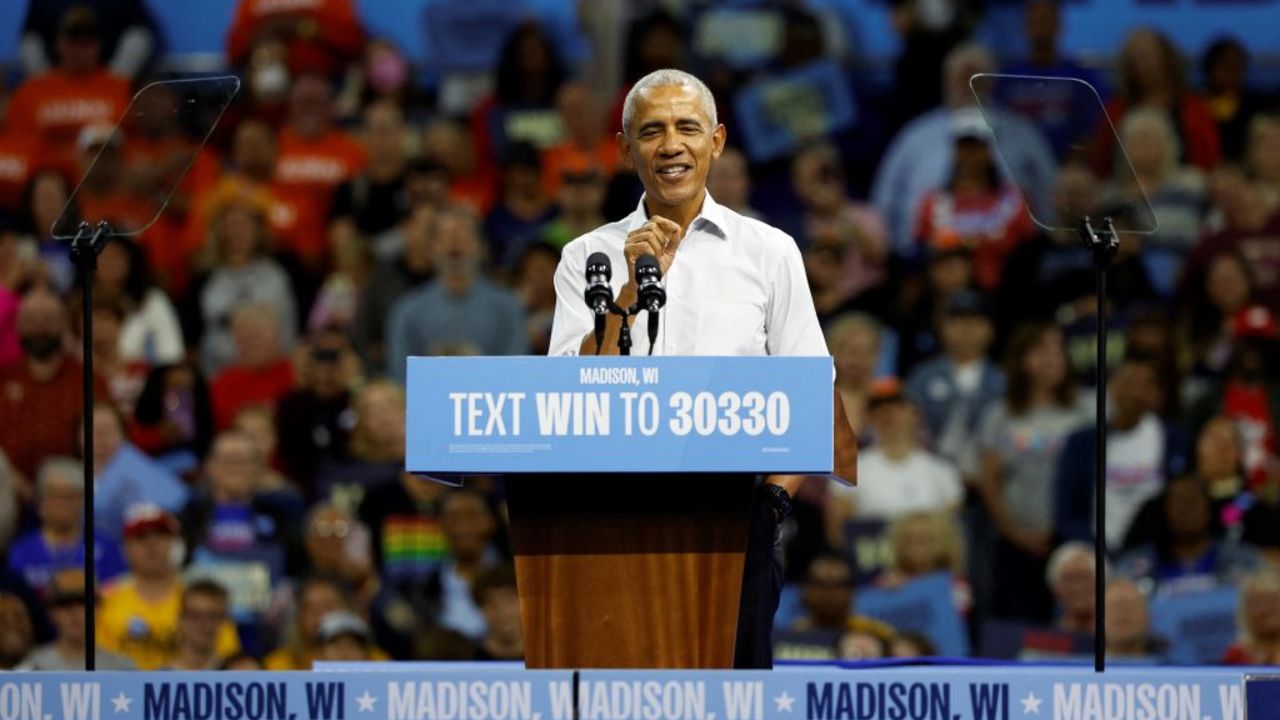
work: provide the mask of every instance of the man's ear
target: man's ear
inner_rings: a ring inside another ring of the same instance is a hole
[[[713,143],[712,158],[715,159],[721,155],[725,146],[727,138],[727,130],[723,124],[719,124],[713,131]]]
[[[625,131],[617,133],[615,137],[616,144],[623,166],[629,170],[635,170],[634,163],[631,154],[631,144],[627,138]]]

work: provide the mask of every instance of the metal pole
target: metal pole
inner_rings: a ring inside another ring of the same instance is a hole
[[[1097,361],[1095,445],[1097,449],[1095,455],[1095,619],[1094,664],[1095,672],[1102,673],[1105,669],[1105,582],[1104,571],[1106,559],[1105,519],[1106,455],[1107,440],[1106,395],[1108,374],[1106,344],[1107,325],[1106,288],[1106,259],[1099,257],[1096,263],[1097,279]]]

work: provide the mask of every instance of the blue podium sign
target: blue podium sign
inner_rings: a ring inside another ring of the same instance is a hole
[[[830,474],[833,466],[832,361],[829,357],[412,357],[407,366],[408,393],[406,466],[410,471],[430,474],[624,472],[737,472]]]

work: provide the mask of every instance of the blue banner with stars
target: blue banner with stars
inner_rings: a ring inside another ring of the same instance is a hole
[[[7,673],[0,677],[0,720],[483,720],[791,720],[1245,720],[1245,701],[1249,700],[1248,720],[1275,720],[1276,677],[1255,679],[1245,694],[1243,671],[1220,668],[1114,668],[1100,675],[1082,667],[920,666],[852,670],[820,666],[787,666],[774,671],[535,671],[448,666],[428,669],[419,664],[373,663],[306,673]]]

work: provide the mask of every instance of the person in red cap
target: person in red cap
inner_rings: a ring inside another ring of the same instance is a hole
[[[1247,487],[1256,490],[1269,483],[1280,481],[1280,462],[1277,458],[1278,425],[1280,421],[1280,325],[1273,311],[1261,304],[1241,309],[1232,319],[1230,325],[1235,342],[1231,361],[1225,378],[1210,389],[1192,408],[1192,424],[1197,430],[1216,415],[1225,415],[1235,422],[1243,444],[1242,460]]]
[[[123,580],[104,590],[100,607],[96,635],[99,648],[127,656],[142,670],[155,670],[172,665],[175,656],[184,585],[179,572],[182,562],[182,546],[179,541],[180,527],[175,517],[155,505],[135,505],[127,514],[124,529],[124,547],[129,573]],[[226,620],[218,631],[217,655],[228,658],[240,650],[240,645],[234,626]]]

